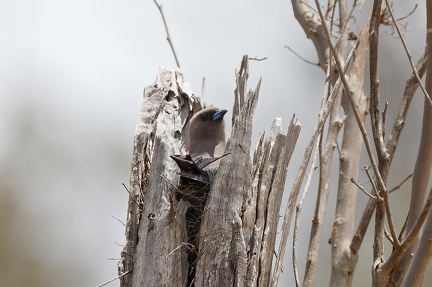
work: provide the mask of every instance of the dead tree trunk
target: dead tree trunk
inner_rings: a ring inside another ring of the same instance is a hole
[[[187,258],[183,252],[174,252],[185,240],[184,225],[185,205],[176,201],[173,197],[174,188],[168,182],[176,182],[176,164],[170,159],[170,155],[184,151],[185,139],[182,135],[187,128],[188,119],[192,116],[193,107],[200,103],[192,94],[190,89],[183,81],[183,77],[181,71],[171,71],[160,69],[155,84],[145,88],[143,101],[140,110],[135,130],[133,157],[131,168],[129,198],[126,232],[126,244],[122,253],[122,259],[119,265],[119,273],[121,281],[121,286],[184,286],[187,278]]]
[[[126,242],[119,265],[119,274],[122,287],[147,286],[269,286],[278,218],[287,168],[301,127],[293,118],[286,136],[282,134],[281,121],[275,119],[268,139],[261,136],[252,160],[250,149],[251,145],[252,121],[259,94],[260,81],[255,90],[245,95],[248,75],[248,59],[245,55],[237,80],[236,96],[233,114],[233,128],[227,147],[228,155],[222,160],[215,178],[210,186],[208,196],[202,209],[198,209],[198,217],[194,224],[198,223],[197,232],[191,241],[189,213],[193,204],[184,195],[180,197],[179,178],[175,162],[170,159],[170,155],[185,154],[186,134],[189,119],[202,105],[193,95],[190,88],[184,83],[181,71],[160,70],[155,85],[146,87],[135,131],[133,158],[131,170],[128,213],[126,231]],[[196,256],[190,256],[193,251]]]

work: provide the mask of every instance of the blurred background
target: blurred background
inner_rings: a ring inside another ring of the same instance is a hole
[[[117,264],[124,241],[124,226],[128,196],[121,183],[128,185],[133,142],[134,126],[144,87],[153,84],[160,66],[175,68],[175,62],[167,41],[162,19],[153,1],[84,0],[66,1],[42,0],[0,1],[0,286],[97,286],[117,275]],[[286,193],[290,190],[306,146],[317,121],[325,74],[315,65],[307,64],[283,46],[288,46],[309,61],[318,62],[315,50],[294,18],[290,1],[161,1],[186,81],[190,83],[196,95],[201,96],[202,77],[206,78],[206,103],[230,110],[232,106],[236,71],[244,54],[259,58],[268,57],[265,61],[251,61],[249,84],[254,89],[260,76],[263,80],[254,125],[253,147],[258,134],[269,130],[274,117],[282,117],[285,131],[294,113],[303,127],[288,173]],[[386,127],[390,130],[406,81],[411,71],[400,41],[389,27],[382,27],[380,42],[380,68],[382,101],[390,101]],[[389,179],[390,187],[398,184],[413,170],[421,123],[422,95],[418,94],[414,100]],[[405,35],[415,61],[423,54],[425,43],[425,7],[423,1],[406,22]],[[301,279],[307,242],[317,189],[312,186],[303,209],[300,228],[299,265]],[[322,255],[317,282],[328,282],[330,249],[326,243],[330,236],[336,187],[335,183],[330,198],[323,238]],[[363,246],[355,281],[356,286],[370,286],[371,230]],[[391,196],[398,228],[402,226],[406,213],[410,183]],[[281,285],[293,282],[290,241],[286,255]],[[394,1],[396,17],[407,15],[416,4]],[[351,29],[357,32],[370,12],[366,5],[362,15],[352,19]],[[359,216],[367,199],[359,192]],[[119,286],[118,280],[106,286]],[[369,164],[365,157],[364,166]]]

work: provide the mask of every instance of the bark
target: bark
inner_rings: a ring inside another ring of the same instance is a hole
[[[350,246],[353,234],[357,196],[356,187],[351,181],[352,177],[357,181],[362,142],[362,135],[360,130],[352,108],[348,100],[345,91],[342,103],[346,115],[343,136],[341,151],[339,160],[340,164],[337,202],[331,238],[332,256],[332,270],[330,282],[330,286],[351,286],[358,257],[356,253],[352,251]],[[367,98],[364,93],[364,71],[368,49],[367,28],[358,36],[360,37],[358,49],[356,50],[353,65],[349,79],[349,83],[354,101],[361,116],[361,121],[364,125],[367,113]]]
[[[323,27],[322,23],[318,16],[314,13],[309,4],[308,1],[292,0],[292,4],[295,17],[302,27],[305,32],[306,36],[311,39],[315,47],[318,57],[318,65],[325,71],[327,68],[329,56],[329,47],[328,43]]]

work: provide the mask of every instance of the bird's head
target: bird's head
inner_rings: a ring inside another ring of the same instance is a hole
[[[223,143],[223,147],[225,147],[225,126],[223,118],[227,111],[228,110],[219,109],[215,107],[209,107],[202,110],[198,112],[191,118],[189,130],[189,152],[192,154],[203,152],[203,149],[208,150],[215,149],[215,147]],[[211,151],[207,152],[212,156],[214,156]]]

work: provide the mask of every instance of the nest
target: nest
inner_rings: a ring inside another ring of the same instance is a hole
[[[188,282],[187,286],[194,286],[194,281],[196,266],[199,254],[199,232],[201,221],[203,215],[206,202],[210,188],[210,184],[193,181],[182,180],[180,185],[176,191],[176,197],[178,201],[182,200],[188,202],[189,206],[186,212],[187,234],[187,242],[189,247],[187,251],[189,265],[188,278]]]

